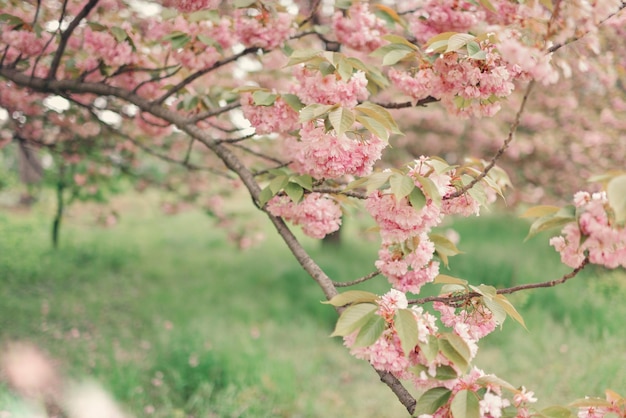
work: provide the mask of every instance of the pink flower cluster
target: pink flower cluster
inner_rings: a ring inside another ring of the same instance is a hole
[[[450,113],[464,117],[471,117],[492,116],[500,110],[499,100],[510,95],[515,87],[512,81],[521,76],[522,72],[520,66],[509,64],[495,51],[495,46],[486,41],[481,44],[482,50],[486,52],[486,59],[474,59],[456,52],[450,52],[439,56],[432,65],[426,64],[415,74],[393,69],[388,72],[391,82],[402,91],[417,100],[423,99],[429,96],[439,99]]]
[[[397,199],[395,195],[377,190],[371,193],[365,202],[365,207],[378,225],[382,240],[382,244],[376,266],[388,279],[395,288],[407,292],[418,293],[423,285],[432,281],[439,273],[439,262],[432,260],[435,250],[434,244],[428,238],[428,232],[442,222],[444,215],[460,214],[466,216],[479,213],[480,203],[467,194],[451,199],[444,198],[457,190],[452,183],[454,177],[446,172],[438,173],[431,160],[422,156],[409,171],[409,175],[415,177],[415,187],[423,188],[416,176],[427,177],[437,188],[436,192],[444,199],[441,206],[436,206],[430,198],[423,207],[418,210],[412,206],[407,198]]]
[[[441,313],[440,319],[444,325],[450,328],[467,343],[473,356],[477,353],[478,348],[477,343],[480,339],[492,332],[498,325],[492,312],[482,304],[476,304],[469,309],[460,310],[457,314],[456,308],[440,302],[434,302],[433,308]]]
[[[400,339],[394,325],[395,315],[399,309],[407,309],[408,303],[405,293],[392,289],[377,301],[379,308],[376,314],[385,319],[386,329],[378,339],[372,345],[364,347],[353,347],[358,331],[343,338],[344,344],[351,349],[351,354],[360,359],[368,360],[377,370],[388,371],[400,378],[411,378],[412,374],[408,369],[413,365],[425,363],[425,359],[415,350],[406,356],[403,351]],[[418,336],[418,341],[425,343],[429,342],[429,337],[437,333],[436,318],[419,307],[412,307],[411,311],[413,315]]]
[[[626,228],[615,226],[607,213],[608,201],[605,193],[596,193],[592,195],[586,192],[578,192],[574,197],[574,203],[580,213],[577,223],[569,223],[563,228],[561,236],[551,238],[550,243],[561,255],[561,262],[573,268],[579,267],[587,255],[591,263],[602,265],[608,268],[626,267]]]
[[[239,9],[234,12],[234,29],[239,41],[243,43],[246,47],[257,47],[267,49],[272,49],[277,47],[284,43],[295,31],[294,22],[294,17],[287,13],[281,12],[277,12],[272,15],[266,9],[260,10],[249,8],[251,9]]]
[[[88,27],[83,31],[83,42],[82,49],[91,57],[86,61],[92,61],[92,64],[83,69],[90,70],[97,66],[97,60],[101,59],[106,66],[119,67],[126,64],[131,64],[133,61],[133,53],[131,45],[127,42],[118,42],[109,32],[103,31],[95,31]]]
[[[325,76],[319,72],[308,69],[304,66],[300,65],[294,67],[294,75],[297,81],[294,88],[294,92],[306,105],[315,103],[331,105],[338,104],[344,107],[352,108],[356,106],[359,102],[367,99],[369,95],[367,88],[367,80],[365,74],[361,71],[354,72],[349,80],[342,80],[338,74],[329,74]]]
[[[404,292],[418,293],[423,285],[427,283],[432,282],[439,273],[439,262],[432,260],[435,249],[434,245],[428,238],[427,234],[423,234],[413,238],[413,242],[418,241],[414,249],[407,252],[403,249],[401,245],[393,244],[383,244],[378,253],[378,259],[375,263],[376,268],[387,277],[394,288]]]
[[[287,196],[281,195],[277,195],[270,200],[267,205],[267,209],[272,215],[281,217],[295,225],[300,225],[305,234],[311,237],[320,239],[328,234],[338,230],[341,224],[341,209],[338,203],[334,200],[326,195],[318,193],[311,193],[306,195],[300,203],[294,203]]]
[[[246,118],[256,130],[256,134],[266,134],[282,132],[289,132],[297,129],[299,122],[299,114],[292,108],[279,96],[271,106],[260,106],[255,104],[252,94],[248,93],[244,93],[241,97],[242,110]]]
[[[356,2],[349,8],[347,17],[341,12],[337,11],[333,17],[332,24],[335,33],[339,42],[355,50],[365,52],[370,52],[382,46],[385,42],[382,38],[388,31],[385,22],[369,11],[369,3],[361,2]]]
[[[44,31],[39,35],[34,32],[23,30],[7,30],[3,28],[0,34],[0,46],[4,54],[6,54],[5,61],[11,62],[19,57],[36,57],[44,52],[50,52],[57,46],[54,40],[47,45],[52,35]]]
[[[368,196],[365,206],[380,228],[380,233],[384,243],[398,242],[402,242],[414,236],[418,236],[429,231],[433,227],[439,224],[442,220],[440,209],[431,202],[426,204],[422,209],[417,210],[409,203],[408,199],[404,198],[399,200],[392,194],[385,194],[380,191],[375,191]]]
[[[485,13],[483,8],[478,6],[473,2],[465,0],[427,0],[425,4],[412,14],[410,20],[410,27],[413,34],[420,43],[423,43],[435,35],[445,32],[467,32],[474,26],[481,21],[485,19]]]
[[[499,34],[498,52],[504,60],[510,64],[518,67],[522,72],[519,78],[531,78],[540,82],[544,85],[553,84],[558,81],[559,75],[557,71],[550,63],[552,55],[548,54],[541,50],[524,45],[512,31]]]
[[[317,126],[314,122],[304,123],[300,133],[300,139],[288,137],[285,144],[289,155],[293,160],[291,167],[294,171],[304,174],[308,174],[316,178],[336,178],[347,174],[351,175],[364,176],[370,174],[375,163],[381,157],[382,151],[386,145],[384,141],[372,134],[369,139],[352,139],[345,134],[338,136],[334,131],[326,132],[324,126]]]

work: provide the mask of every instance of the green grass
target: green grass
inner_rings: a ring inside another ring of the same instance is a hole
[[[327,338],[337,316],[331,308],[318,302],[324,297],[269,228],[265,243],[241,253],[226,238],[226,232],[215,227],[209,217],[194,211],[168,217],[158,213],[149,201],[134,200],[117,202],[122,217],[118,227],[104,230],[93,225],[89,207],[72,211],[65,221],[59,250],[49,248],[49,214],[44,205],[29,214],[0,213],[0,341],[26,340],[43,347],[67,375],[75,379],[96,378],[132,415],[164,417],[337,417],[404,416],[403,409],[367,364],[350,357],[338,339]],[[525,319],[529,332],[512,321],[485,339],[477,360],[481,368],[537,392],[544,404],[561,403],[587,395],[601,395],[606,387],[623,392],[626,385],[625,321],[626,274],[592,270],[555,289],[542,289],[510,297]],[[454,226],[462,235],[460,246],[467,254],[452,258],[449,274],[498,287],[554,279],[567,272],[542,236],[522,244],[528,225],[513,218],[496,216],[456,221]],[[349,280],[371,272],[377,249],[376,237],[368,234],[345,239],[341,247],[326,249],[307,239],[305,244],[328,273],[336,280]],[[358,287],[383,292],[389,288],[380,278]],[[0,390],[0,410],[17,401],[5,390]]]

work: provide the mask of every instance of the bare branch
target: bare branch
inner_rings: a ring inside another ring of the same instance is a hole
[[[273,162],[277,164],[284,164],[284,162],[280,160],[275,158],[256,151],[250,148],[240,144],[232,142],[228,142],[228,144],[232,146],[240,149],[244,151],[245,152],[263,159]]]
[[[202,120],[220,115],[221,114],[237,108],[241,106],[239,102],[237,101],[222,107],[221,108],[200,113],[190,118],[190,123],[196,123]]]
[[[204,75],[230,63],[234,62],[241,57],[259,50],[261,48],[255,47],[249,47],[239,53],[225,59],[217,62],[212,66],[196,72],[190,75],[176,85],[172,87],[164,94],[154,102],[159,105],[164,103],[166,99],[177,93],[180,90],[195,80]]]
[[[347,191],[330,187],[325,187],[319,186],[321,187],[314,187],[313,190],[314,192],[328,194],[340,194],[359,199],[364,200],[368,197],[365,194],[360,192],[351,190]]]
[[[375,271],[367,275],[355,280],[347,282],[337,282],[333,281],[333,285],[336,287],[348,287],[365,282],[379,275],[380,275],[380,271]]]
[[[520,291],[532,289],[553,287],[564,283],[578,274],[589,264],[589,259],[585,258],[579,267],[576,268],[571,272],[562,276],[561,278],[549,281],[515,286],[497,290],[497,294],[511,294]],[[463,295],[447,296],[434,296],[409,300],[409,304],[423,304],[431,302],[441,302],[447,304],[453,304],[459,302],[468,300],[477,297],[482,297],[478,292],[469,292]]]
[[[523,97],[522,102],[514,120],[510,127],[507,138],[489,163],[478,176],[477,176],[469,183],[460,189],[450,195],[444,197],[445,200],[460,197],[473,187],[484,178],[486,177],[489,172],[504,153],[513,139],[520,122],[522,113],[523,113],[528,98],[534,85],[534,80],[531,80],[527,87],[526,91]]]
[[[426,97],[426,98],[419,100],[414,103],[411,101],[396,103],[375,103],[378,105],[385,108],[390,109],[400,109],[414,107],[424,107],[428,104],[438,102],[440,100],[431,96]]]
[[[75,17],[69,25],[67,29],[61,34],[61,38],[55,54],[51,63],[47,78],[50,79],[55,79],[60,63],[68,41],[76,27],[79,25],[83,18],[85,18],[100,0],[89,0],[81,10]],[[59,22],[60,26],[61,22]]]

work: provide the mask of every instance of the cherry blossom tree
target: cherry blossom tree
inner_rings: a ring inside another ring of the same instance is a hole
[[[583,166],[595,146],[624,148],[623,125],[615,112],[623,112],[624,55],[610,50],[624,36],[626,2],[615,0],[423,0],[373,3],[364,1],[304,2],[165,0],[162,4],[120,0],[7,1],[0,12],[0,104],[10,116],[0,138],[3,145],[16,136],[34,145],[48,148],[61,155],[58,165],[100,162],[102,170],[137,170],[146,154],[195,174],[160,183],[182,192],[204,196],[218,213],[220,195],[235,187],[244,188],[339,315],[333,335],[342,337],[351,354],[370,363],[411,415],[440,417],[571,416],[574,408],[580,417],[625,416],[626,401],[617,392],[540,411],[534,410],[535,393],[472,366],[481,339],[510,317],[523,324],[523,319],[505,295],[565,283],[591,263],[611,268],[626,267],[626,173],[610,169],[611,159],[585,167],[585,173],[599,167],[596,190],[573,192],[572,205],[531,207],[524,216],[535,218],[529,236],[556,226],[563,232],[549,241],[572,272],[550,281],[502,289],[441,274],[440,270],[458,250],[453,242],[432,230],[450,216],[473,216],[505,194],[510,178],[497,164],[508,158],[518,161],[523,178],[529,179],[536,161],[567,161],[550,155],[561,149],[554,137],[583,134],[583,139],[566,146],[575,163]],[[349,203],[369,214],[380,230],[380,250],[369,275],[346,282],[334,281],[310,257],[288,225],[301,226],[304,234],[318,239],[337,230]],[[593,97],[607,100],[585,119],[577,120],[573,98]],[[343,288],[382,276],[392,288],[383,295]],[[101,169],[73,173],[72,182],[85,188]],[[428,157],[426,143],[444,135],[451,143]],[[423,286],[442,285],[439,296],[419,298]],[[66,109],[57,112],[49,103],[63,99]],[[405,386],[416,386],[423,394],[416,400]],[[423,310],[430,302],[438,316]],[[545,95],[552,91],[565,92],[558,98]],[[610,130],[594,131],[599,122]]]

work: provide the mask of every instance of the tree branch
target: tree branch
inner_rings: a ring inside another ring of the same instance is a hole
[[[515,286],[497,290],[496,294],[511,294],[520,291],[541,288],[547,288],[562,284],[574,277],[589,264],[589,259],[585,258],[581,264],[571,272],[562,276],[561,278],[549,281]],[[482,295],[476,292],[469,292],[463,295],[447,296],[434,296],[409,300],[409,304],[423,304],[431,302],[441,302],[447,304],[453,304],[459,302],[468,300],[477,297],[481,297]]]
[[[534,85],[534,80],[531,80],[528,85],[525,93],[523,97],[522,102],[514,120],[510,127],[507,138],[489,163],[478,176],[477,176],[469,183],[460,189],[450,195],[444,197],[444,199],[453,199],[461,196],[473,187],[484,178],[486,177],[489,172],[504,153],[513,139],[520,122],[522,113],[523,113],[528,98]]]
[[[85,18],[100,0],[89,0],[68,26],[68,28],[61,34],[61,38],[56,52],[52,60],[47,78],[50,79],[55,79],[57,71],[68,41],[76,27],[79,25],[83,18]],[[62,25],[60,21],[58,25]]]
[[[380,273],[379,271],[375,271],[367,275],[355,280],[347,282],[337,282],[333,281],[333,285],[336,287],[348,287],[365,282],[381,274]]]

